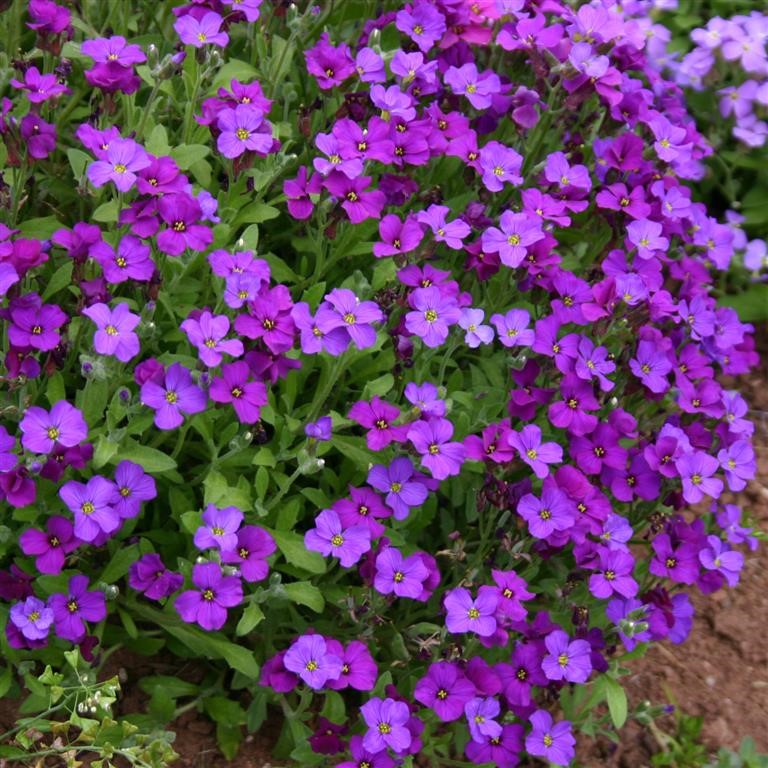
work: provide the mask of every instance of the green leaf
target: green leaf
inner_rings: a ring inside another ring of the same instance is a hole
[[[235,632],[236,636],[242,636],[247,634],[255,628],[265,617],[261,608],[258,604],[250,603],[243,612],[241,618],[236,627]]]
[[[242,208],[236,216],[233,226],[237,226],[245,223],[252,224],[256,224],[276,218],[280,213],[279,209],[257,201],[249,204]]]
[[[76,401],[76,405],[82,412],[87,424],[92,428],[100,423],[105,408],[107,403],[108,391],[108,385],[106,381],[92,379],[86,382],[85,387],[77,392]]]
[[[284,585],[285,592],[292,601],[310,608],[317,613],[321,613],[325,605],[325,601],[322,594],[319,589],[308,581],[288,583]]]
[[[171,149],[170,156],[174,159],[181,170],[185,171],[189,169],[191,165],[207,156],[211,150],[207,145],[197,144],[182,144]]]
[[[65,386],[64,380],[62,375],[59,371],[55,371],[49,378],[46,390],[46,397],[51,405],[53,405],[66,397]]]
[[[170,148],[168,141],[168,137],[166,129],[163,125],[157,125],[152,130],[145,142],[145,149],[153,155],[158,156],[167,155]]]
[[[622,727],[626,721],[628,712],[628,706],[626,693],[621,684],[612,678],[606,677],[604,682],[606,699],[613,724],[617,729]]]
[[[83,177],[87,164],[92,161],[92,157],[86,153],[76,148],[69,148],[66,153],[75,179],[79,181]]]
[[[166,613],[135,602],[131,608],[133,613],[153,623],[170,634],[182,643],[194,654],[209,658],[223,659],[229,667],[240,672],[254,682],[259,677],[260,667],[251,651],[227,640],[218,633],[208,632],[184,623],[169,609]]]
[[[56,271],[48,282],[42,296],[44,302],[59,291],[67,287],[71,282],[71,278],[74,264],[71,260],[63,264]]]
[[[130,460],[142,466],[146,472],[151,474],[175,469],[177,465],[174,459],[158,450],[147,446],[142,446],[136,443],[131,443],[119,451],[116,458],[120,460]]]
[[[256,472],[255,487],[256,493],[259,500],[263,500],[266,494],[269,484],[269,474],[267,470],[264,466],[260,466]]]
[[[216,734],[217,744],[224,757],[228,760],[232,760],[236,756],[243,738],[242,729],[238,726],[232,726],[222,722],[218,722],[216,728]]]
[[[324,559],[319,553],[307,550],[304,544],[303,536],[287,531],[269,530],[287,562],[313,574],[321,574],[326,572],[326,563]]]
[[[22,222],[18,225],[22,237],[36,238],[40,240],[49,239],[54,232],[62,228],[60,221],[56,218],[52,216],[46,217],[32,218]]]
[[[34,757],[24,750],[13,746],[5,745],[0,745],[0,758],[9,759],[21,759]]]
[[[344,699],[338,692],[331,690],[327,690],[325,696],[325,701],[321,713],[321,715],[336,724],[340,724],[344,722],[346,717]]]
[[[163,675],[155,675],[141,678],[139,681],[139,686],[142,691],[151,695],[155,689],[160,688],[164,689],[173,699],[185,697],[196,696],[199,694],[199,687],[195,684],[181,680],[175,676]]]
[[[121,546],[115,553],[101,575],[101,580],[108,584],[113,583],[126,574],[131,564],[137,560],[140,554],[138,544],[134,544],[129,546]]]
[[[768,320],[768,283],[756,283],[745,290],[733,295],[727,295],[720,298],[718,304],[734,308],[742,322],[762,322]]]
[[[117,222],[119,212],[119,208],[117,200],[111,200],[99,206],[91,215],[91,220],[102,223],[108,223]]]
[[[367,383],[364,389],[364,393],[362,399],[370,399],[375,396],[381,397],[391,392],[394,386],[394,377],[390,372],[376,379]]]
[[[0,675],[0,700],[8,693],[13,681],[13,675],[12,668],[8,665]]]

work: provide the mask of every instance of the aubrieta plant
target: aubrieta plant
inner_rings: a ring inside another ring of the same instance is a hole
[[[431,0],[295,4],[274,0],[197,0],[187,3],[13,0],[4,20],[0,285],[3,343],[0,444],[2,650],[9,667],[2,690],[17,696],[37,665],[60,667],[73,646],[96,670],[115,649],[194,660],[205,683],[151,682],[150,721],[160,727],[193,706],[213,717],[223,754],[233,756],[244,733],[270,721],[276,759],[303,765],[388,768],[398,765],[569,765],[578,731],[613,735],[628,717],[622,665],[653,641],[684,642],[694,619],[687,587],[708,593],[738,583],[744,548],[758,541],[732,498],[756,473],[748,406],[733,380],[758,364],[751,326],[719,301],[723,276],[751,245],[734,215],[721,222],[696,197],[712,149],[687,111],[685,91],[667,76],[654,41],[666,39],[650,0],[563,2],[559,0]],[[705,34],[697,44],[758,74],[768,71],[764,16],[728,21],[714,45]],[[26,713],[50,708],[38,685],[23,706]]]

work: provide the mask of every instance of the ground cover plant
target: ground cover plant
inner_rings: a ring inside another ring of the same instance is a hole
[[[196,0],[190,3],[12,1],[4,9],[0,282],[3,353],[0,438],[2,695],[21,699],[16,728],[3,735],[0,758],[61,756],[67,764],[161,766],[174,759],[169,721],[191,707],[215,720],[220,751],[232,758],[249,730],[275,728],[274,759],[287,764],[355,767],[571,764],[577,733],[615,738],[630,714],[620,678],[650,642],[683,643],[695,619],[687,591],[733,587],[757,533],[727,493],[741,491],[756,472],[748,405],[736,387],[721,383],[757,367],[753,326],[766,267],[760,215],[739,215],[732,176],[710,210],[702,199],[716,152],[688,109],[697,89],[712,101],[714,71],[758,84],[722,87],[721,121],[707,126],[760,181],[768,17],[756,12],[718,24],[720,47],[696,33],[693,52],[678,56],[662,15],[673,2],[579,3],[522,0],[290,3],[274,0]],[[119,650],[191,662],[201,671],[194,683],[169,673],[144,679],[149,711],[116,718],[121,683],[99,673]]]

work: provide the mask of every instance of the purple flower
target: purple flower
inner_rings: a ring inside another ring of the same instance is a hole
[[[428,489],[423,483],[413,478],[416,474],[410,458],[406,457],[396,457],[388,468],[383,465],[374,465],[369,471],[367,482],[374,488],[385,494],[385,502],[392,509],[395,519],[402,520],[407,518],[410,513],[411,508],[419,506],[425,501],[428,495]]]
[[[449,442],[453,434],[453,425],[448,419],[432,417],[425,421],[415,422],[408,431],[407,437],[421,456],[421,464],[429,470],[435,479],[442,480],[450,476],[459,474],[467,451],[461,442]]]
[[[363,161],[354,154],[352,148],[339,140],[337,136],[332,133],[328,134],[320,133],[315,136],[315,144],[320,151],[327,155],[328,159],[317,157],[313,160],[313,167],[324,176],[335,170],[344,174],[351,179],[363,174]]]
[[[23,82],[14,78],[10,79],[10,84],[17,89],[24,90],[30,103],[35,104],[40,104],[50,99],[54,99],[64,93],[70,93],[70,88],[60,83],[56,74],[41,74],[37,67],[31,66],[25,72]]]
[[[198,223],[202,218],[202,210],[198,201],[189,195],[185,194],[170,194],[161,196],[158,203],[158,210],[163,221],[168,226],[157,235],[157,246],[162,252],[171,256],[177,256],[183,253],[185,249],[203,251],[213,242],[213,233],[208,227]]]
[[[363,737],[359,735],[353,735],[350,741],[350,752],[353,758],[353,761],[344,761],[338,764],[335,768],[379,768],[395,768],[395,762],[391,756],[385,751],[374,753],[370,751],[363,746]]]
[[[719,468],[719,460],[703,451],[694,451],[683,455],[677,460],[675,465],[679,473],[682,483],[683,496],[686,501],[692,504],[699,502],[706,495],[716,499],[723,491],[723,481],[713,476]]]
[[[705,569],[718,572],[725,578],[729,586],[733,587],[738,584],[740,572],[744,564],[744,557],[742,553],[731,549],[728,545],[723,543],[717,536],[709,535],[707,539],[707,545],[699,551],[698,555],[700,563]]]
[[[146,56],[137,44],[128,44],[125,38],[121,36],[113,36],[108,38],[100,38],[82,41],[80,49],[81,53],[92,58],[96,62],[104,63],[113,62],[124,67],[129,67],[146,61]]]
[[[151,500],[157,497],[156,485],[152,476],[144,472],[141,466],[128,460],[123,460],[116,466],[114,479],[115,489],[112,504],[115,512],[122,519],[133,518],[139,514],[142,502]]]
[[[479,74],[476,66],[472,63],[466,63],[459,67],[450,66],[444,76],[444,81],[452,90],[454,94],[466,96],[471,105],[479,110],[486,109],[491,106],[493,96],[501,91],[501,83],[498,75],[489,71]]]
[[[270,534],[262,528],[252,525],[245,525],[238,530],[237,537],[237,543],[233,550],[223,551],[221,557],[224,563],[237,565],[244,580],[251,583],[261,581],[268,575],[269,569],[267,558],[276,551],[276,543]]]
[[[209,389],[210,398],[215,402],[226,403],[231,403],[240,422],[250,424],[256,423],[259,419],[261,406],[267,403],[267,392],[265,384],[260,381],[249,381],[251,374],[248,364],[242,360],[222,366],[221,376],[213,379]]]
[[[478,597],[473,600],[470,591],[464,588],[456,588],[447,592],[443,602],[446,612],[446,626],[449,632],[456,634],[472,632],[482,637],[488,637],[496,633],[497,623],[495,616],[498,602],[498,594],[495,588],[488,586],[481,586],[478,591]]]
[[[535,340],[535,331],[529,328],[531,318],[529,312],[523,309],[511,309],[505,315],[495,314],[491,316],[491,321],[496,328],[499,339],[503,346],[510,348],[517,346],[530,346]]]
[[[580,639],[570,641],[567,633],[561,630],[557,630],[548,634],[545,640],[545,645],[549,653],[542,659],[542,669],[549,680],[564,680],[568,682],[582,683],[587,680],[592,670],[591,655],[591,648],[588,641]]]
[[[532,494],[526,494],[518,503],[517,512],[528,524],[530,535],[540,539],[545,539],[554,532],[568,530],[574,523],[574,507],[565,494],[555,486],[545,484],[542,490],[542,495],[540,499]]]
[[[218,508],[214,504],[209,504],[202,516],[203,525],[196,530],[193,541],[196,547],[201,550],[215,548],[224,551],[234,550],[237,545],[237,533],[243,521],[244,516],[241,510],[233,506]]]
[[[418,213],[416,217],[418,222],[429,227],[434,235],[436,242],[444,242],[450,249],[459,250],[463,248],[463,241],[471,232],[471,227],[464,221],[459,218],[447,223],[446,217],[451,212],[448,206],[433,204],[425,210]]]
[[[21,135],[25,142],[29,156],[36,159],[45,159],[56,149],[56,129],[54,125],[47,122],[34,113],[28,113],[21,121]]]
[[[493,719],[499,715],[500,707],[498,700],[492,697],[484,698],[476,696],[466,703],[464,712],[466,716],[472,740],[478,743],[485,743],[486,739],[498,739],[502,732],[502,726]]]
[[[75,536],[72,523],[64,517],[53,515],[46,522],[46,530],[30,529],[23,531],[19,537],[19,545],[24,554],[35,557],[35,566],[41,573],[54,575],[60,573],[63,568],[67,555],[78,547],[80,542]]]
[[[535,594],[528,591],[526,581],[513,571],[503,571],[492,568],[492,577],[498,588],[498,597],[497,614],[511,618],[515,621],[519,621],[525,618],[527,611],[522,605],[522,601],[526,601],[535,598]]]
[[[61,593],[53,594],[49,600],[49,605],[53,611],[56,633],[59,637],[74,643],[79,643],[85,638],[87,631],[85,621],[97,623],[103,620],[107,614],[105,597],[103,591],[88,591],[88,578],[83,575],[75,575],[70,579],[67,593]]]
[[[641,259],[649,259],[654,257],[658,251],[666,251],[669,246],[669,239],[660,235],[663,229],[662,224],[646,219],[638,219],[627,225],[628,240],[637,247],[638,255]]]
[[[68,447],[76,446],[88,437],[88,427],[80,410],[76,408],[64,399],[54,404],[49,412],[38,406],[27,407],[19,425],[22,435],[21,442],[23,447],[29,452],[47,454],[52,452],[56,444]]]
[[[342,661],[337,655],[328,652],[325,639],[321,635],[313,634],[311,635],[304,635],[295,640],[285,654],[283,661],[284,666],[290,671],[296,674],[311,688],[317,690],[322,689],[328,681],[337,679],[341,675]]]
[[[321,511],[315,519],[315,528],[308,530],[304,538],[305,546],[308,550],[319,552],[325,556],[333,556],[339,558],[341,565],[346,568],[351,568],[371,547],[371,533],[367,526],[360,524],[345,528],[342,524],[338,515],[332,508]]]
[[[338,641],[334,639],[327,639],[328,651],[338,656],[342,662],[341,671],[338,678],[326,681],[329,689],[336,690],[341,690],[348,687],[360,691],[369,691],[374,689],[378,676],[378,667],[365,643],[360,641],[351,641],[345,647]]]
[[[227,621],[227,609],[240,604],[244,598],[240,579],[235,576],[224,576],[218,563],[210,563],[194,564],[192,574],[192,583],[197,588],[182,592],[175,601],[175,607],[181,619],[187,623],[197,623],[204,629],[211,631],[221,629]]]
[[[348,46],[343,43],[336,47],[331,44],[327,32],[323,32],[314,47],[304,52],[308,72],[316,78],[320,88],[326,90],[339,85],[355,72],[355,64]]]
[[[116,139],[110,143],[105,155],[104,159],[96,160],[88,166],[87,175],[94,187],[102,187],[111,180],[119,191],[126,192],[132,188],[137,178],[137,172],[149,166],[151,162],[146,152],[141,146],[131,139]]]
[[[527,256],[529,247],[545,237],[540,220],[532,217],[525,213],[517,213],[510,211],[505,211],[500,218],[500,228],[490,227],[483,232],[482,239],[482,249],[488,253],[498,253],[502,263],[512,268],[518,267]]]
[[[734,544],[747,543],[751,551],[757,549],[758,543],[757,539],[752,533],[753,528],[748,528],[741,525],[741,510],[737,505],[731,504],[725,504],[722,509],[717,514],[717,523],[724,531],[729,542]]]
[[[489,763],[495,765],[499,768],[515,768],[519,763],[519,756],[523,748],[523,727],[518,724],[504,724],[500,735],[495,738],[484,738],[482,743],[470,739],[465,747],[465,756],[475,764],[484,764]]]
[[[323,298],[333,307],[333,313],[329,313],[325,322],[320,325],[321,330],[325,333],[336,328],[344,328],[359,349],[365,349],[374,345],[376,341],[376,332],[371,324],[381,322],[385,317],[376,303],[371,301],[360,301],[351,290],[347,289],[336,288]]]
[[[129,567],[128,583],[131,588],[143,594],[149,599],[160,600],[171,595],[181,587],[184,580],[182,575],[168,570],[163,563],[159,555],[155,553],[147,553]]]
[[[214,45],[225,48],[229,41],[229,36],[221,30],[223,19],[218,13],[208,12],[199,19],[188,13],[178,18],[174,24],[174,28],[182,42],[197,48],[201,48],[206,45]]]
[[[493,329],[487,325],[483,325],[484,313],[482,309],[465,308],[462,311],[458,325],[466,331],[464,339],[466,344],[471,348],[476,348],[483,344],[488,344],[493,340],[494,334]]]
[[[538,710],[531,715],[529,719],[533,729],[525,738],[525,749],[530,755],[542,758],[556,765],[568,766],[575,755],[575,740],[571,731],[571,725],[569,721],[554,722],[550,713],[544,710]]]
[[[63,325],[68,319],[66,314],[56,305],[43,304],[36,294],[28,294],[24,298],[11,302],[10,311],[11,322],[8,328],[8,338],[13,345],[20,348],[30,347],[40,351],[49,351],[55,348],[60,342],[60,335],[57,329]]]
[[[557,151],[548,155],[544,169],[544,175],[547,181],[552,184],[556,184],[562,189],[573,187],[583,190],[590,190],[592,185],[588,170],[584,165],[570,165],[566,156],[563,152]]]
[[[156,410],[154,422],[159,429],[173,429],[181,425],[183,421],[183,414],[193,414],[203,411],[206,406],[207,398],[204,392],[193,382],[190,372],[181,363],[173,363],[165,372],[163,383],[157,383],[151,380],[147,381],[142,385],[140,394],[142,403]]]
[[[100,243],[94,248],[93,255],[102,268],[105,278],[109,283],[118,284],[128,280],[147,281],[151,278],[155,270],[155,265],[150,256],[151,252],[150,247],[131,235],[126,235],[121,239],[116,252],[107,243]]]
[[[309,422],[305,425],[304,430],[306,437],[319,441],[329,441],[332,435],[332,416],[323,416],[314,422]]]
[[[363,401],[356,402],[349,411],[348,417],[367,429],[366,442],[369,449],[373,451],[379,451],[394,442],[401,443],[405,441],[408,429],[407,425],[396,426],[392,423],[400,418],[400,408],[387,403],[377,396],[374,396],[370,403]]]
[[[398,11],[395,20],[395,25],[398,30],[409,37],[419,48],[424,54],[428,51],[442,38],[446,31],[446,19],[434,6],[418,2],[414,7],[409,6],[405,9]]]
[[[615,594],[627,598],[636,597],[639,587],[632,575],[634,567],[634,558],[627,552],[601,548],[598,550],[599,556],[599,570],[589,578],[589,588],[591,593],[598,598],[606,598],[611,597]]]
[[[368,218],[379,218],[386,201],[383,192],[376,190],[365,191],[373,178],[366,176],[361,176],[351,180],[344,174],[333,170],[323,182],[323,186],[335,197],[341,201],[341,206],[345,211],[351,223],[356,224],[361,222]]]
[[[679,583],[690,584],[694,583],[699,571],[698,562],[698,548],[694,544],[686,542],[674,544],[669,534],[663,533],[656,536],[652,543],[654,555],[650,562],[649,571],[656,576],[667,578]]]
[[[444,416],[446,412],[445,401],[440,398],[437,387],[428,381],[418,386],[415,382],[410,382],[405,387],[404,394],[407,400],[412,404],[419,415],[424,415],[440,417]]]
[[[387,547],[380,552],[376,558],[375,567],[374,587],[379,592],[386,595],[394,593],[397,597],[408,597],[416,600],[422,593],[424,583],[430,574],[421,557],[417,553],[404,559],[398,549],[391,547]]]
[[[522,156],[515,150],[495,141],[491,141],[482,148],[480,155],[480,164],[482,171],[482,180],[484,185],[489,191],[498,192],[502,190],[505,182],[517,186],[523,183],[523,179],[520,175],[523,161]]]
[[[108,305],[103,303],[98,303],[83,309],[82,313],[91,319],[96,324],[97,329],[94,335],[94,348],[99,354],[112,355],[122,362],[127,362],[140,353],[140,342],[137,334],[133,332],[136,327],[140,322],[140,316],[131,312],[127,303],[120,303],[111,310]]]
[[[220,133],[217,139],[217,148],[224,157],[232,159],[240,156],[248,151],[263,155],[268,154],[272,147],[273,141],[270,122],[264,120],[264,112],[250,104],[239,104],[233,109],[226,109],[219,113],[217,123]]]
[[[449,331],[449,326],[457,323],[461,317],[461,312],[454,298],[444,294],[435,286],[415,289],[409,296],[409,303],[414,311],[408,312],[405,317],[405,323],[407,330],[411,333],[419,336],[427,347],[433,348],[441,346],[447,338]]]
[[[395,753],[403,753],[411,744],[412,738],[410,730],[405,726],[411,716],[407,703],[389,698],[383,699],[376,697],[371,699],[359,708],[368,729],[363,738],[363,746],[373,754],[381,752],[390,747]]]
[[[519,432],[512,430],[507,434],[507,440],[510,446],[516,449],[522,461],[530,466],[538,478],[543,479],[549,475],[549,465],[562,462],[563,456],[562,447],[555,442],[542,442],[542,431],[537,425],[527,425]]]
[[[386,79],[386,72],[383,58],[373,49],[369,47],[363,47],[358,52],[355,59],[355,69],[361,81],[373,83],[384,82]]]
[[[244,353],[243,343],[238,339],[224,339],[230,328],[229,318],[225,315],[214,315],[206,310],[196,317],[190,317],[181,323],[180,327],[186,334],[189,340],[197,349],[200,360],[208,367],[218,366],[221,362],[223,353],[237,358]]]
[[[646,340],[640,340],[638,344],[635,356],[629,362],[631,370],[652,393],[661,394],[669,389],[669,383],[667,375],[673,367],[667,355],[654,341]]]
[[[93,542],[100,534],[110,535],[120,527],[121,521],[112,504],[115,492],[115,484],[106,478],[96,475],[88,480],[86,484],[68,480],[59,490],[59,496],[74,515],[74,529],[76,537],[86,542]]]
[[[756,465],[755,454],[751,444],[748,440],[738,440],[725,449],[721,449],[718,453],[717,458],[725,473],[726,481],[730,490],[737,492],[745,488],[749,480],[754,479],[756,472]]]
[[[475,696],[475,685],[467,679],[455,663],[440,661],[430,665],[428,673],[417,682],[414,692],[414,698],[423,705],[432,709],[443,722],[450,722],[459,719],[464,712],[464,706]]]
[[[36,597],[30,596],[22,603],[17,603],[10,608],[10,619],[27,640],[37,641],[46,639],[50,631],[50,627],[54,620],[53,610]]]

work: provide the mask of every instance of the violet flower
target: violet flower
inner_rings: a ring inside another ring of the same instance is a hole
[[[351,568],[371,547],[371,533],[367,526],[360,524],[345,528],[342,524],[338,514],[332,509],[321,510],[315,519],[315,527],[306,532],[304,539],[307,550],[320,552],[324,556],[332,556],[337,557],[344,568]]]
[[[26,409],[19,426],[22,433],[21,442],[23,447],[30,452],[47,454],[52,452],[56,444],[68,447],[76,446],[88,437],[88,428],[81,411],[65,400],[59,400],[49,411],[37,406],[32,406]]]
[[[243,598],[242,584],[237,576],[224,576],[218,563],[210,563],[194,564],[192,572],[192,582],[195,589],[184,591],[176,598],[175,609],[185,623],[198,623],[204,630],[214,631],[222,628],[227,621],[227,609],[240,604]]]
[[[97,353],[115,357],[122,362],[127,362],[140,353],[140,340],[134,330],[141,321],[140,316],[131,312],[127,303],[119,303],[111,310],[107,304],[97,303],[83,309],[82,313],[88,317],[96,324],[97,328],[93,338],[94,347]]]
[[[154,424],[160,429],[173,429],[183,424],[183,414],[194,414],[204,410],[207,402],[206,394],[193,382],[190,372],[181,363],[173,363],[165,372],[163,383],[157,383],[151,380],[145,382],[141,388],[141,403],[155,409]]]
[[[317,690],[322,689],[329,680],[337,679],[341,673],[342,661],[338,656],[328,652],[325,639],[321,635],[314,634],[300,636],[289,648],[286,652],[283,661],[284,666],[290,671],[296,674],[311,688]]]

